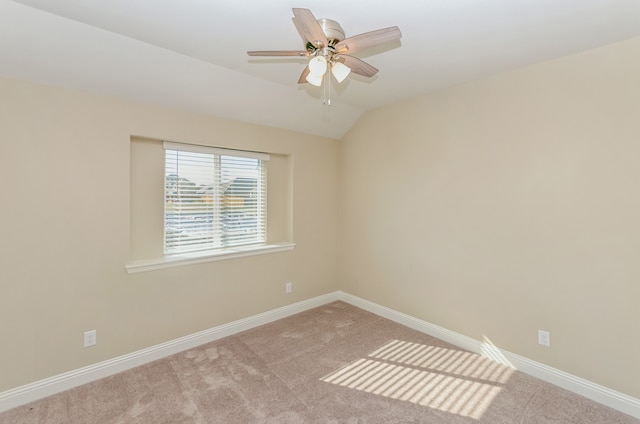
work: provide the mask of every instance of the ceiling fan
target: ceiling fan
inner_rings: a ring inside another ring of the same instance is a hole
[[[298,31],[306,42],[306,50],[247,51],[249,56],[293,56],[311,58],[300,76],[298,83],[309,83],[316,86],[321,86],[324,78],[329,78],[328,70],[333,74],[337,81],[342,82],[352,72],[367,77],[372,77],[377,73],[378,69],[356,57],[352,56],[353,53],[401,38],[401,32],[397,26],[380,29],[345,38],[344,31],[338,22],[330,19],[316,19],[309,9],[293,8],[294,23]],[[327,80],[325,85],[329,85]]]

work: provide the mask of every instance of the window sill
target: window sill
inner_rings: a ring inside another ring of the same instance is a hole
[[[162,258],[137,261],[131,262],[125,265],[125,268],[128,273],[132,273],[157,270],[172,267],[188,265],[251,256],[294,250],[295,243],[287,242],[282,243],[257,246],[241,247],[211,252],[200,252],[189,254],[171,256],[167,256]]]

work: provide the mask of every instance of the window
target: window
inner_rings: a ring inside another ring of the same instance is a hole
[[[208,250],[215,250],[238,246],[266,244],[266,161],[270,160],[268,154],[214,148],[202,146],[164,142],[165,155],[164,178],[165,193],[164,200],[164,254],[168,255]]]
[[[179,142],[172,143],[154,138],[133,136],[130,141],[130,250],[126,270],[133,273],[289,251],[295,248],[293,241],[293,160],[292,155],[272,152],[268,154],[203,146]],[[208,169],[203,177],[198,175],[201,168]],[[245,146],[240,142],[234,142],[239,146]]]

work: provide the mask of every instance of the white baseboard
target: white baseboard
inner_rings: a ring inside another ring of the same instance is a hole
[[[640,400],[584,379],[534,361],[469,337],[377,304],[347,293],[339,292],[338,299],[398,323],[427,334],[472,352],[477,353],[511,366],[527,374],[545,381],[632,416],[640,419]]]
[[[337,291],[219,326],[95,364],[48,378],[0,393],[0,412],[124,371],[185,350],[265,324],[335,301],[340,300],[462,348],[483,355],[511,366],[523,372],[640,419],[640,400],[597,384],[463,335],[347,293]]]
[[[194,347],[207,343],[305,311],[338,300],[338,291],[282,307],[243,319],[209,329],[131,353],[71,371],[5,391],[0,393],[0,412],[5,411],[54,394],[151,362]]]

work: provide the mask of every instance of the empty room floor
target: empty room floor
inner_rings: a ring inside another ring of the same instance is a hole
[[[532,377],[506,366],[449,344],[343,302],[338,301],[189,350],[0,414],[0,423],[92,424],[97,423],[354,423],[505,423],[640,424],[639,420]]]

